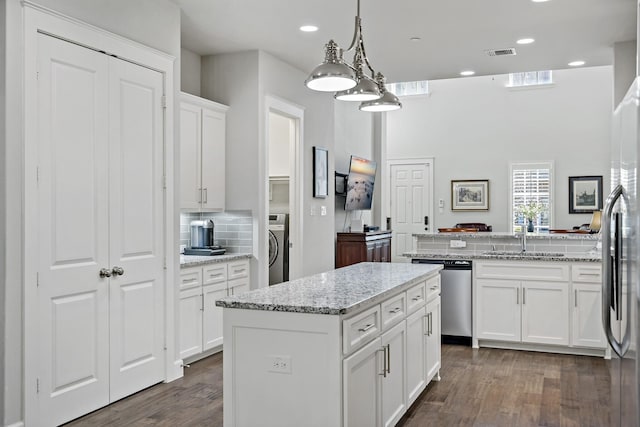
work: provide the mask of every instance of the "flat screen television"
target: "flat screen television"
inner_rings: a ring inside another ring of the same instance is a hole
[[[372,201],[377,163],[370,160],[351,155],[350,166],[347,182],[346,200],[345,205],[345,210],[370,210],[372,205]]]

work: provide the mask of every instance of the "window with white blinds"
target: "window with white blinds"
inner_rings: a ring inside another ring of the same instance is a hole
[[[515,163],[511,164],[511,216],[510,214],[512,232],[517,232],[527,228],[527,220],[521,210],[523,207],[535,204],[541,206],[542,210],[533,222],[535,232],[546,232],[551,228],[552,222],[552,211],[553,164],[550,162],[542,163]]]

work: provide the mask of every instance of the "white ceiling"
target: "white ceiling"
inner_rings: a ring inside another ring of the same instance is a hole
[[[388,81],[428,80],[458,77],[461,70],[474,69],[479,76],[524,71],[568,68],[569,61],[584,60],[587,66],[608,65],[613,63],[613,42],[636,40],[636,0],[552,0],[541,3],[524,0],[361,0],[361,15],[365,47],[372,66],[386,75]],[[206,55],[259,49],[270,53],[302,70],[310,72],[324,57],[323,46],[331,37],[346,50],[352,38],[357,0],[172,0],[182,8],[182,46],[201,55]],[[484,50],[515,47],[517,56],[488,57]],[[302,33],[298,28],[304,24],[314,24],[320,28],[316,33]],[[524,37],[533,37],[536,43],[516,46],[516,40]],[[410,41],[410,37],[420,37],[421,41]],[[344,56],[351,62],[352,52]]]

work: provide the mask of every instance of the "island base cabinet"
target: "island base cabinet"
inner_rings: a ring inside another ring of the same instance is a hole
[[[441,297],[439,296],[427,304],[426,309],[426,315],[427,327],[425,332],[426,350],[425,365],[426,363],[426,384],[433,379],[440,380],[439,373],[441,362]]]
[[[427,385],[427,376],[426,349],[427,341],[425,337],[428,331],[427,318],[424,307],[408,317],[406,321],[407,337],[406,357],[407,361],[407,394],[408,408],[416,400]]]
[[[343,362],[344,398],[344,427],[377,427],[381,425],[382,415],[382,379],[384,367],[384,357],[385,353],[382,347],[380,337],[347,358]]]
[[[406,323],[403,321],[381,336],[381,343],[383,350],[383,355],[385,359],[383,365],[384,372],[382,376],[382,418],[384,427],[394,426],[400,419],[406,410],[406,355],[405,351],[406,341]]]

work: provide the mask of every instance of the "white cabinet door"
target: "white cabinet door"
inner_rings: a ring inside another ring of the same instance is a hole
[[[522,312],[522,342],[548,344],[569,345],[569,291],[567,283],[540,282],[523,281],[521,298]]]
[[[195,288],[180,292],[179,311],[180,315],[179,340],[180,358],[184,359],[188,357],[202,352],[202,332],[203,304],[201,288]]]
[[[386,375],[383,375],[382,382],[382,425],[385,427],[394,426],[406,411],[406,392],[407,388],[406,373],[406,322],[401,322],[385,333],[381,337],[381,346],[386,349],[386,361],[385,365],[387,370]]]
[[[383,351],[379,337],[343,361],[344,427],[381,427],[381,385],[383,365]]]
[[[202,125],[201,108],[188,103],[182,102],[180,109],[180,139],[179,143],[180,149],[180,208],[184,210],[196,211],[200,210],[202,194],[201,191],[201,155]]]
[[[204,301],[204,308],[202,321],[203,325],[202,327],[203,333],[202,339],[203,351],[204,351],[223,344],[223,308],[215,306],[215,301],[227,296],[227,288],[225,282],[213,285],[205,286],[202,289]]]
[[[250,281],[248,277],[237,279],[229,280],[227,285],[228,287],[228,295],[237,295],[241,293],[246,292],[250,290]]]
[[[225,208],[225,127],[226,114],[224,113],[202,108],[202,146],[201,150],[202,184],[201,183],[203,194],[202,209],[206,211],[212,210],[221,211]]]
[[[571,344],[575,346],[598,348],[606,348],[606,343],[601,322],[601,285],[590,283],[577,283],[573,282],[573,304],[572,335]]]
[[[426,379],[427,383],[436,376],[439,381],[439,372],[441,364],[441,298],[439,297],[429,302],[426,307],[427,325],[427,332],[425,336],[426,344],[426,354],[425,363]]]
[[[427,342],[425,338],[427,330],[425,310],[424,307],[411,315],[406,320],[406,327],[407,345],[406,349],[407,367],[407,407],[410,407],[426,386],[426,346]]]
[[[520,282],[511,280],[487,279],[476,279],[476,286],[477,293],[476,306],[477,311],[475,315],[477,336],[480,339],[520,342],[521,336]]]

